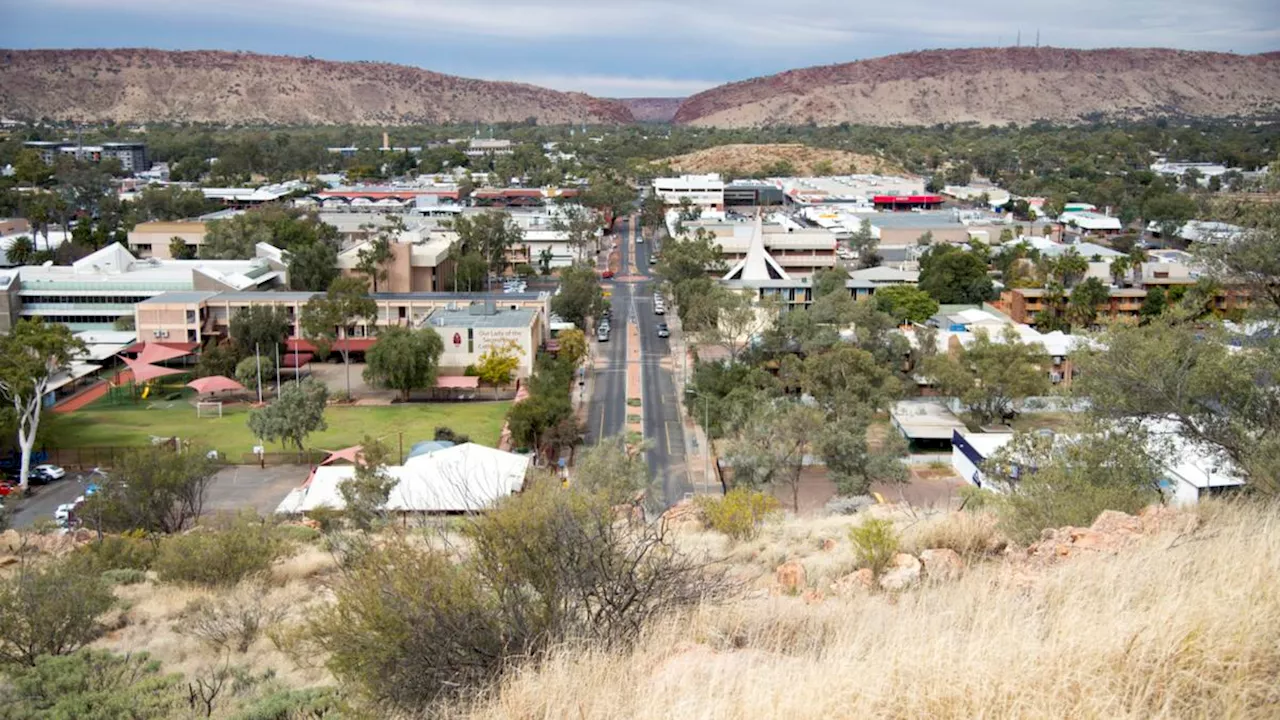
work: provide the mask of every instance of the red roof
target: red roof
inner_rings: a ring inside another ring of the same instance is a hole
[[[308,363],[313,359],[313,355],[309,353],[287,353],[281,357],[281,366],[289,368],[298,368]]]
[[[873,197],[873,202],[877,204],[922,204],[943,203],[943,198],[939,195],[922,195],[896,196],[880,195]]]
[[[157,345],[178,350],[182,350],[188,353],[197,349],[201,345],[197,342],[174,342],[150,343],[139,341],[121,350],[122,353],[135,354],[142,352],[147,345]]]
[[[322,198],[332,198],[353,199],[357,198],[380,199],[387,198],[405,200],[411,200],[421,196],[434,196],[458,198],[458,190],[423,190],[401,191],[369,191],[345,190],[343,191],[323,191],[317,194]]]

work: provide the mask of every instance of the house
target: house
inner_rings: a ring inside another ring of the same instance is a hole
[[[414,455],[402,465],[383,468],[385,473],[396,481],[384,506],[385,511],[398,514],[456,515],[480,512],[491,508],[502,499],[522,490],[530,461],[529,457],[499,450],[474,443],[464,443]],[[346,506],[339,485],[355,476],[356,467],[352,465],[324,465],[316,468],[305,484],[289,493],[276,510],[277,514],[296,515],[324,508],[340,510]]]
[[[1147,424],[1147,430],[1152,433],[1150,452],[1160,461],[1162,472],[1158,483],[1168,502],[1178,505],[1194,505],[1203,497],[1237,490],[1246,483],[1234,466],[1215,449],[1189,440],[1179,434],[1175,423],[1159,421]],[[952,465],[957,474],[971,484],[997,492],[1003,491],[999,483],[991,481],[985,464],[1015,437],[1008,433],[975,433],[956,428],[952,438]]]

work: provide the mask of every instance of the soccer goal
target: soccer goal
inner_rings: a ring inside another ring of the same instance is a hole
[[[199,418],[214,417],[222,417],[223,405],[222,401],[214,401],[199,401],[197,404],[197,413]]]

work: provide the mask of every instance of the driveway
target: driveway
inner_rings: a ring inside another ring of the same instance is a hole
[[[260,468],[253,466],[228,466],[218,472],[207,489],[205,508],[206,513],[222,511],[252,510],[262,514],[272,513],[289,491],[303,483],[311,469],[304,465],[285,465]],[[74,502],[75,498],[83,494],[85,485],[78,474],[69,472],[65,479],[37,488],[37,494],[25,500],[15,509],[16,503],[6,503],[11,511],[11,525],[16,528],[28,527],[41,518],[52,520],[58,505]]]

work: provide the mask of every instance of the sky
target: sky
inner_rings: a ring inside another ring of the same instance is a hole
[[[145,47],[174,50],[210,49],[400,63],[468,77],[525,82],[608,97],[682,97],[721,83],[793,69],[924,49],[1003,46],[1036,43],[1064,47],[1161,47],[1253,53],[1280,50],[1280,3],[1276,0],[1025,0],[1016,4],[993,0],[924,0],[901,5],[861,0],[0,0],[0,47],[12,49],[45,48]]]

